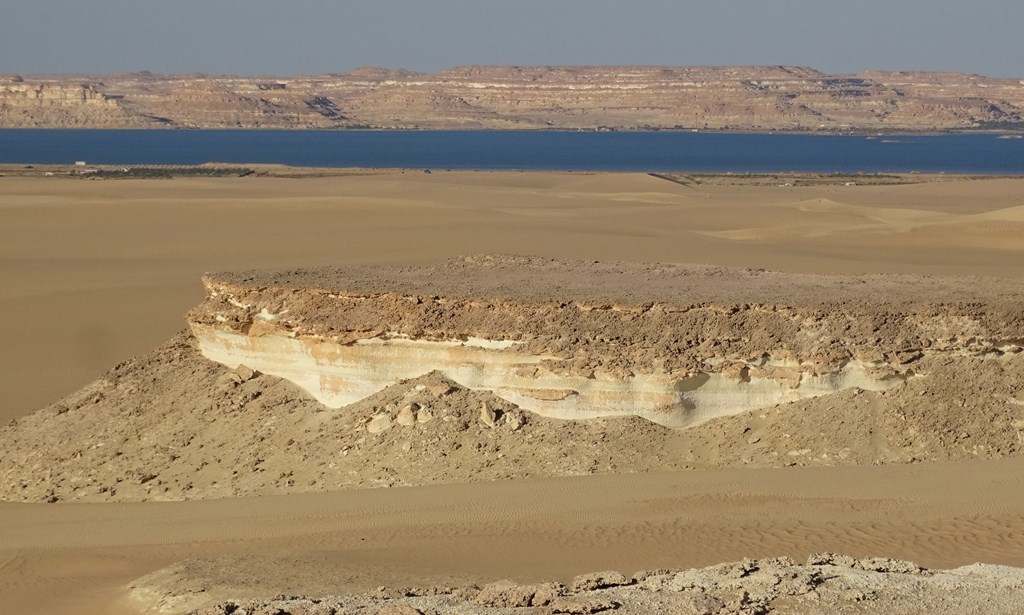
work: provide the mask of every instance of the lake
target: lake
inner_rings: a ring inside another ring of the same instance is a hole
[[[1024,139],[1001,139],[991,133],[926,136],[845,136],[671,132],[441,131],[304,131],[222,130],[182,131],[158,130],[0,130],[0,163],[69,164],[79,159],[95,164],[134,165],[182,165],[209,162],[240,163],[276,163],[297,166],[460,169],[502,169],[606,171],[778,172],[789,171],[830,173],[931,172],[986,174],[1024,174]]]

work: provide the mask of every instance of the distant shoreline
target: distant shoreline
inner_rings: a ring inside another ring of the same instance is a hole
[[[143,164],[78,166],[63,164],[0,163],[0,178],[24,177],[31,178],[114,180],[170,179],[194,177],[225,178],[311,178],[435,173],[440,174],[523,175],[645,175],[686,186],[705,184],[724,185],[816,186],[835,185],[889,185],[926,183],[942,181],[1012,179],[1024,179],[1024,174],[896,173],[819,173],[795,171],[771,172],[703,172],[589,171],[493,169],[433,169],[385,167],[310,167],[257,163],[226,163],[210,162],[196,165],[157,165]]]

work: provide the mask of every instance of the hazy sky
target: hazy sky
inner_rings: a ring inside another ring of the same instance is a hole
[[[461,64],[653,64],[664,65],[785,64],[810,66],[831,72],[854,72],[868,69],[951,70],[1024,78],[1024,0],[509,0],[0,0],[0,73],[137,71],[257,74],[313,74],[345,71],[365,65],[432,71]]]

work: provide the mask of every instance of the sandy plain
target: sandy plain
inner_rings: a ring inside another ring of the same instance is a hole
[[[897,185],[745,185],[741,182],[675,183],[644,175],[562,173],[420,172],[389,171],[332,176],[103,181],[0,176],[0,337],[5,341],[0,363],[0,421],[24,415],[83,385],[118,361],[151,350],[183,327],[182,315],[203,297],[198,278],[204,271],[372,263],[425,263],[463,254],[504,253],[587,259],[700,263],[801,272],[1024,276],[1024,179],[920,178],[923,182]],[[562,577],[603,568],[703,565],[733,559],[831,550],[915,559],[932,567],[980,561],[1024,566],[1024,486],[1019,459],[949,464],[877,467],[744,470],[540,480],[199,502],[128,504],[0,505],[0,596],[11,613],[109,613],[118,608],[127,582],[162,566],[192,556],[244,556],[238,570],[224,569],[225,584],[256,587],[282,575],[282,561],[295,566],[287,591],[316,591],[315,583],[330,583],[334,590],[443,579],[482,581],[503,577],[530,579]]]

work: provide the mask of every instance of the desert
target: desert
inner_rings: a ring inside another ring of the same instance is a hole
[[[602,173],[264,169],[244,177],[94,180],[4,169],[0,187],[0,307],[4,309],[0,449],[0,591],[4,612],[47,613],[848,613],[1019,612],[1024,606],[1024,353],[1023,314],[1024,179],[913,174],[879,178]]]

